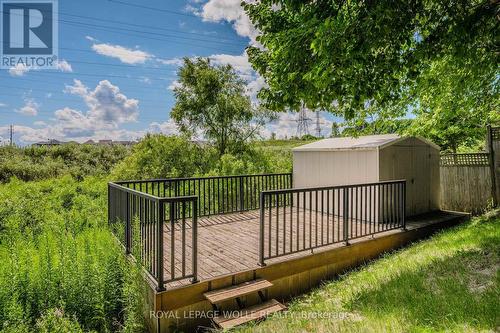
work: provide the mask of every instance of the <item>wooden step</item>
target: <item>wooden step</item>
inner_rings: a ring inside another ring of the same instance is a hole
[[[204,293],[205,298],[209,300],[213,304],[215,304],[224,301],[233,299],[256,292],[271,287],[272,283],[266,280],[262,279],[258,279],[240,284]]]
[[[214,321],[220,328],[225,329],[229,329],[242,324],[252,321],[264,318],[269,315],[273,313],[285,310],[286,306],[277,301],[273,299],[264,303],[253,306],[234,312],[230,312],[228,316],[223,316],[215,317]]]

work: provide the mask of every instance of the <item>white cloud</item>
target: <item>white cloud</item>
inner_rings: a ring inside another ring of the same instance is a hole
[[[24,64],[18,63],[16,66],[9,69],[9,74],[12,76],[20,77],[27,73],[30,69],[26,66]]]
[[[257,103],[257,95],[259,91],[263,88],[267,86],[267,85],[264,78],[259,75],[257,75],[257,77],[249,82],[247,85],[247,93],[250,97],[254,103]]]
[[[294,112],[290,112],[286,113],[280,113],[278,119],[265,125],[265,126],[260,133],[264,138],[270,138],[272,133],[275,133],[277,138],[289,138],[297,135],[297,125],[298,113]],[[321,135],[324,137],[328,137],[331,132],[332,121],[327,119],[324,115],[324,112],[320,112],[320,121]],[[315,129],[316,127],[316,113],[308,110],[306,113],[308,119],[310,119],[308,123],[309,131],[310,135],[316,135]]]
[[[201,13],[200,9],[197,7],[190,4],[187,4],[184,8],[185,11],[188,12],[192,13],[196,15],[200,15]]]
[[[209,57],[214,63],[219,64],[229,64],[235,68],[235,70],[241,74],[255,74],[248,60],[246,53],[245,53],[241,55],[215,54]]]
[[[104,139],[119,140],[137,140],[143,137],[148,133],[161,133],[167,135],[173,135],[179,133],[175,123],[171,120],[160,123],[156,122],[150,123],[145,129],[135,130],[100,128],[95,128],[89,125],[89,119],[79,111],[67,108],[56,111],[57,117],[56,121],[48,125],[42,122],[36,122],[34,126],[46,126],[34,128],[27,126],[15,126],[16,140],[20,140],[22,143],[27,144],[50,139],[56,139],[62,141],[71,141],[84,142],[88,140],[93,140],[95,141]],[[0,137],[8,137],[9,133],[9,126],[4,126],[0,128]]]
[[[208,57],[215,63],[218,64],[229,64],[234,67],[236,71],[247,83],[246,91],[247,95],[251,98],[254,103],[258,103],[257,96],[258,91],[262,88],[266,86],[264,78],[254,71],[249,61],[246,52],[241,55],[215,54]]]
[[[168,86],[168,88],[166,89],[173,91],[176,87],[180,87],[181,85],[179,81],[175,80]]]
[[[0,102],[0,107],[7,107],[7,104],[3,103]]]
[[[32,70],[39,70],[44,68],[34,67],[29,67],[24,65],[24,64],[19,63],[14,67],[9,68],[9,73],[11,76],[18,77],[24,76],[26,73]],[[65,60],[58,60],[55,65],[55,69],[56,69],[62,72],[73,72],[72,65]]]
[[[65,60],[59,60],[56,65],[57,69],[63,72],[73,72],[72,66]]]
[[[172,135],[179,134],[179,131],[177,126],[173,120],[169,118],[169,120],[162,123],[154,122],[151,123],[148,128],[148,132],[151,133],[160,133],[168,135]]]
[[[164,65],[181,66],[183,63],[183,59],[181,58],[177,58],[163,59],[157,58],[157,61]]]
[[[139,111],[137,100],[129,98],[122,93],[118,87],[105,80],[100,82],[94,89],[90,89],[80,81],[74,80],[73,85],[66,87],[65,92],[80,96],[89,109],[84,112],[67,107],[54,111],[54,117],[45,122],[41,121],[34,122],[33,127],[27,126],[15,126],[15,132],[18,139],[24,143],[31,143],[51,139],[66,141],[73,140],[83,142],[92,139],[134,140],[145,135],[149,131],[155,131],[159,128],[166,130],[166,125],[162,124],[149,127],[145,130],[131,131],[119,128],[120,124],[136,121]],[[26,99],[26,105],[17,112],[32,113],[29,109],[39,107],[32,99]],[[8,135],[8,126],[0,127],[0,135]]]
[[[120,123],[136,121],[139,111],[139,101],[135,99],[130,99],[120,92],[120,88],[112,84],[107,80],[100,81],[94,90],[90,90],[80,80],[74,80],[73,86],[66,86],[65,91],[72,94],[81,96],[89,108],[87,115],[92,120],[106,124],[115,126]]]
[[[99,54],[110,57],[119,59],[122,62],[128,64],[140,64],[144,63],[149,60],[154,56],[146,52],[136,49],[130,49],[119,45],[115,45],[103,43],[100,44],[93,44],[92,49]]]
[[[34,101],[33,99],[29,98],[25,98],[24,101],[25,102],[24,106],[19,109],[16,109],[15,112],[28,116],[35,116],[38,114],[39,104]]]
[[[232,23],[234,30],[241,36],[250,38],[252,43],[256,43],[255,40],[259,33],[257,29],[253,25],[241,5],[241,0],[210,0],[202,6],[200,10],[194,10],[193,12],[201,17],[206,21],[215,22],[226,21]]]

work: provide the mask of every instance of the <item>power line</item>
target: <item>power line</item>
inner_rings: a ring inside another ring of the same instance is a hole
[[[28,88],[27,90],[37,91],[49,93],[54,93],[54,91],[42,89],[34,88]],[[26,90],[26,88],[20,87],[11,86],[5,85],[1,85],[0,83],[0,87],[8,88],[9,89],[13,89]],[[144,101],[156,103],[164,103],[165,101],[154,100],[146,99],[141,98],[139,101]],[[0,95],[6,95],[4,92],[0,92]],[[9,96],[18,96],[16,95],[7,95]],[[120,93],[124,94],[121,90]],[[51,97],[49,98],[55,100],[56,100]],[[133,99],[139,99],[137,98],[130,98]]]
[[[221,41],[220,40],[216,41],[209,40],[197,38],[193,38],[182,36],[178,36],[160,33],[156,32],[152,32],[141,30],[122,28],[124,27],[118,27],[102,25],[91,23],[80,22],[76,21],[62,20],[60,18],[59,22],[66,24],[77,24],[95,28],[95,27],[109,29],[118,29],[121,31],[125,31],[153,35],[170,38],[176,38],[185,40],[198,41],[218,44],[222,44],[236,46],[240,46],[240,44],[233,43]]]
[[[122,67],[137,69],[144,69],[153,70],[157,71],[162,70],[170,72],[174,71],[171,69],[151,66],[134,65],[120,64],[114,64],[102,62],[92,62],[86,61],[74,60],[70,58],[64,58],[68,63],[73,64],[73,63],[88,64],[101,66]],[[247,66],[234,64],[231,64],[232,67],[236,69],[241,68],[247,68]]]
[[[217,37],[208,35],[204,33],[190,32],[175,29],[171,29],[162,27],[131,23],[129,22],[98,18],[89,16],[81,15],[74,14],[66,12],[59,11],[56,13],[60,16],[66,16],[80,18],[90,20],[123,25],[136,27],[155,30],[160,30],[178,33],[184,34],[201,36],[211,38],[219,38]],[[24,9],[28,9],[30,8],[19,4],[12,4],[12,8],[13,7]],[[38,9],[42,12],[48,12],[53,13],[53,11],[48,10]],[[229,37],[229,35],[225,35],[225,38],[232,38],[233,36]],[[201,17],[194,15],[190,15],[194,17],[199,18]],[[237,38],[232,40],[237,41]],[[19,15],[12,13],[10,14]]]
[[[150,10],[157,12],[161,12],[178,15],[189,17],[199,18],[199,16],[192,14],[186,13],[155,7],[145,6],[118,0],[108,0],[108,2],[110,2],[120,4],[127,6],[145,9]]]
[[[156,31],[160,30],[165,31],[177,33],[189,35],[202,36],[208,38],[218,38],[220,37],[211,36],[207,34],[194,32],[188,32],[180,30],[175,29],[171,29],[162,27],[145,25],[141,24],[136,24],[128,22],[107,19],[103,19],[89,16],[82,15],[78,15],[59,11],[58,14],[60,15],[79,18],[96,21],[101,22],[111,23],[141,28],[147,29],[151,29]],[[224,38],[231,40],[238,41],[238,40],[228,36],[229,35],[224,35]]]
[[[145,39],[160,41],[192,46],[205,49],[211,49],[221,51],[221,48],[217,48],[204,45],[183,42],[175,40],[162,38],[156,38],[148,35],[154,35],[185,40],[191,40],[203,43],[221,44],[225,44],[229,46],[240,46],[240,44],[226,42],[218,40],[218,41],[185,37],[186,36],[178,36],[170,35],[147,31],[132,29],[128,29],[121,27],[108,26],[83,22],[59,19],[59,22],[66,25],[77,27],[81,27],[92,28],[92,31],[97,30],[109,32],[121,35],[138,37]],[[222,50],[226,52],[232,52],[236,50]],[[5,13],[1,9],[0,13]],[[10,15],[20,15],[14,13]]]
[[[122,88],[129,89],[134,89],[134,91],[141,91],[150,92],[154,91],[159,92],[164,92],[166,87],[149,86],[145,87],[134,85],[120,84],[118,85],[121,90]],[[52,85],[59,86],[62,82],[60,78],[53,77],[57,81],[49,81],[53,78],[44,79],[43,84],[46,85]],[[24,77],[11,77],[10,80],[25,81],[40,83],[40,80],[35,80]],[[26,90],[32,90],[32,88],[27,87]],[[50,90],[46,92],[58,92]],[[66,82],[64,86],[68,85]],[[45,73],[40,73],[43,74]]]
[[[130,76],[123,75],[107,74],[94,74],[90,73],[68,72],[42,72],[44,73],[36,72],[30,72],[32,76],[33,75],[68,75],[81,76],[96,77],[103,79],[108,78],[106,77],[113,78],[135,79],[139,80],[144,79],[144,77]],[[162,78],[158,78],[157,77],[153,78],[149,78],[150,80],[159,81],[169,81],[176,78],[177,77],[172,77],[168,78],[166,77]]]
[[[91,64],[108,66],[119,67],[123,67],[139,69],[163,70],[168,71],[172,71],[171,69],[163,68],[160,66],[156,67],[152,66],[144,66],[141,64],[113,64],[105,62],[95,62],[97,61],[92,62],[86,61],[74,60],[70,58],[64,58],[60,60],[65,60],[70,63],[74,63]],[[62,47],[58,47],[58,49],[68,51],[72,51],[86,53],[90,53],[96,55],[101,55],[94,50],[76,48]],[[246,68],[247,66],[235,64],[231,66],[236,69],[239,68]],[[155,56],[155,59],[162,63],[162,57]],[[4,41],[3,44],[9,43]],[[234,56],[240,56],[238,55],[231,55]],[[105,56],[107,55],[102,55]]]

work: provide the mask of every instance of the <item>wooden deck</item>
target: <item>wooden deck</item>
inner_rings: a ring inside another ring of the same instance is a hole
[[[248,211],[248,212],[202,217],[198,219],[198,280],[203,281],[226,275],[257,269],[259,258],[259,232],[260,222],[259,211]],[[289,220],[292,227],[289,231],[292,239],[300,241],[292,245],[292,249],[300,249],[302,245],[311,246],[335,242],[335,244],[319,247],[313,250],[307,250],[277,258],[266,260],[266,264],[282,262],[295,258],[325,251],[333,248],[345,246],[341,239],[343,231],[340,227],[343,223],[337,223],[339,217],[322,215],[318,218],[319,224],[313,223],[311,228],[307,225],[304,230],[302,224],[292,225],[297,217],[297,212],[290,213],[284,220]],[[177,275],[181,275],[182,271],[191,272],[191,221],[186,221],[184,236],[187,244],[184,249],[185,261],[185,267],[182,266],[182,223],[177,223],[174,232],[174,240],[175,256],[173,265],[170,257],[172,246],[171,239],[172,231],[168,225],[165,226],[164,237],[164,269],[165,280],[169,278],[173,267]],[[438,223],[450,218],[450,214],[445,212],[437,212],[407,220],[407,229],[410,230],[431,224]],[[371,228],[376,228],[376,224],[359,221],[351,221],[351,231],[354,236],[356,232],[360,235],[366,234]],[[353,243],[394,233],[402,232],[401,228],[379,233],[373,236],[361,237],[351,241]],[[167,290],[191,284],[188,279],[167,283],[165,286]],[[271,253],[275,252],[282,253],[283,249],[280,245],[277,250],[274,244],[271,248]],[[298,212],[300,220],[304,217],[309,220],[308,212]],[[272,213],[272,220],[277,219]],[[267,240],[265,246],[267,251]],[[270,217],[266,216],[266,220]]]

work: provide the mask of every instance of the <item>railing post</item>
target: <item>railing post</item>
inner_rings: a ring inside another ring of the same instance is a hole
[[[108,215],[108,224],[110,227],[112,223],[111,222],[111,185],[108,183]]]
[[[239,200],[240,206],[239,211],[242,212],[244,211],[244,191],[243,180],[243,176],[240,176],[239,179]]]
[[[198,250],[197,246],[198,242],[197,220],[198,212],[197,203],[198,205],[198,199],[194,198],[192,205],[193,205],[192,228],[192,269],[193,277],[191,281],[193,283],[194,283],[198,282],[197,275],[197,254]]]
[[[125,240],[126,254],[130,254],[131,252],[131,224],[130,210],[129,209],[130,196],[128,192],[125,192],[126,196],[125,211],[126,209],[125,215],[126,223]]]
[[[162,200],[158,200],[157,203],[158,204],[157,209],[157,218],[158,216],[157,225],[157,243],[156,256],[157,264],[156,262],[157,270],[157,291],[159,292],[165,290],[163,282],[164,280],[164,268],[163,261],[164,263],[163,238],[163,229],[164,231],[163,225],[165,213],[165,209],[164,204]],[[172,211],[169,212],[172,214]]]
[[[402,222],[403,230],[407,231],[406,224],[406,180],[405,180],[402,185],[403,185],[403,189],[402,206]]]
[[[260,220],[259,241],[259,266],[265,266],[264,257],[264,223],[265,201],[265,197],[263,192],[261,192],[260,195],[260,203],[259,201],[260,207]]]
[[[487,137],[488,153],[489,165],[490,169],[491,187],[491,192],[493,207],[497,207],[498,203],[498,196],[496,182],[496,173],[495,162],[496,160],[495,155],[493,134],[491,125],[487,125]]]
[[[345,243],[347,245],[349,245],[349,197],[348,188],[344,187],[343,190],[343,231]]]

